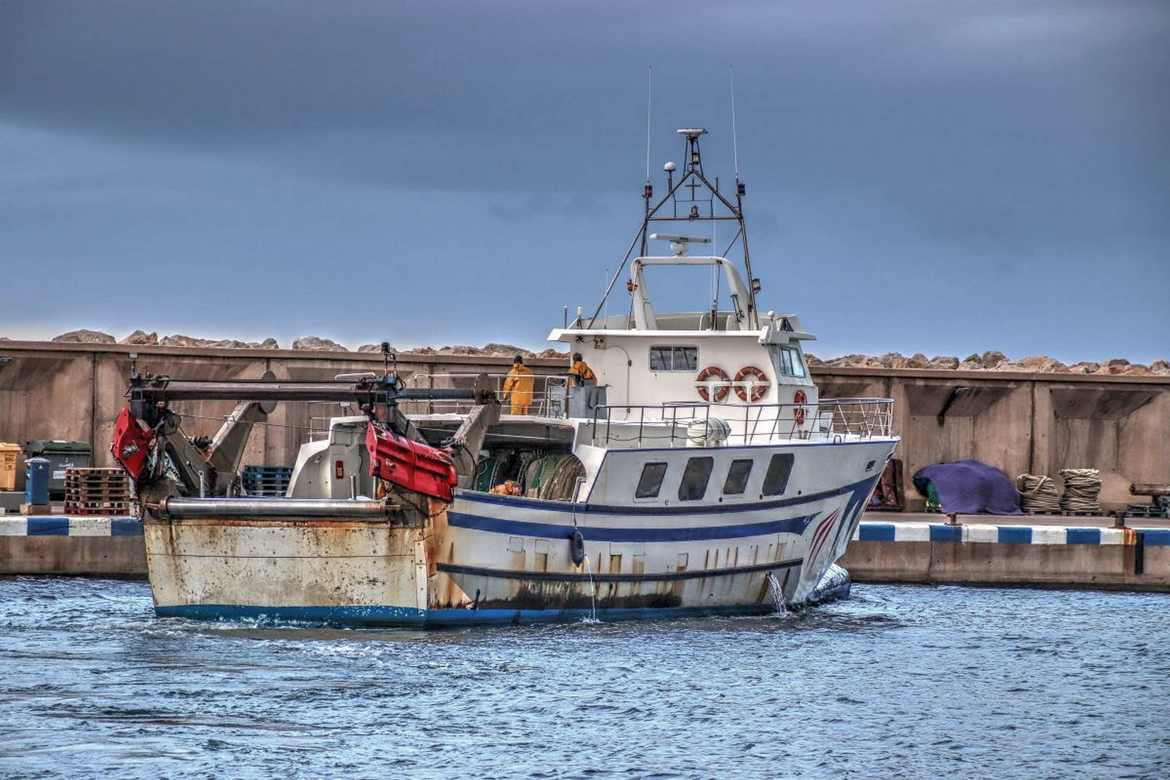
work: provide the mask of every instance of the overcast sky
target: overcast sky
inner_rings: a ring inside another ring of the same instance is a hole
[[[680,157],[675,127],[706,126],[706,172],[733,179],[727,67],[735,65],[739,161],[748,186],[747,211],[762,308],[797,313],[819,340],[812,352],[1044,353],[1069,361],[1123,356],[1139,362],[1170,355],[1170,4],[1164,0],[909,2],[531,2],[80,2],[0,2],[0,335],[30,339],[84,326],[123,335],[134,329],[253,340],[323,334],[353,346],[387,339],[398,345],[506,341],[539,347],[564,306],[592,308],[638,224],[645,164],[646,65],[655,69],[651,165],[660,194],[662,162]],[[705,309],[709,283],[701,274],[662,289],[661,307]]]

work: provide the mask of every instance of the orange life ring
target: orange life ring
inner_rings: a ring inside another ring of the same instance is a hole
[[[793,401],[794,405],[793,413],[794,419],[797,425],[803,425],[805,421],[805,411],[802,405],[807,402],[807,397],[803,390],[797,390],[794,394]]]
[[[727,373],[721,368],[717,366],[708,366],[700,371],[696,380],[698,395],[705,401],[712,400],[709,396],[713,394],[715,403],[725,400],[729,392],[730,379]],[[713,389],[713,393],[709,394],[706,383],[714,376],[720,381]]]
[[[758,403],[766,394],[769,388],[768,376],[756,366],[745,366],[738,371],[735,377],[735,391],[741,401],[749,402],[748,393],[741,383],[749,376],[754,377],[755,381],[752,385],[750,403]]]

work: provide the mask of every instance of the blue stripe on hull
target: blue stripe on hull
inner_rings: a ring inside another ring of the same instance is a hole
[[[802,534],[816,514],[775,521],[720,526],[661,528],[615,528],[596,526],[577,526],[584,540],[618,542],[678,542],[737,538],[784,533]],[[568,537],[575,528],[570,525],[507,520],[450,511],[447,516],[450,526],[504,534],[561,539]]]
[[[592,609],[542,610],[520,609],[450,609],[420,610],[412,608],[385,606],[354,606],[320,607],[299,606],[277,607],[234,605],[184,605],[155,608],[157,616],[219,621],[253,620],[265,623],[296,623],[343,626],[392,627],[432,627],[562,622],[575,622],[592,616]],[[771,603],[711,607],[621,608],[597,610],[597,617],[603,621],[668,619],[685,617],[762,615],[775,611]]]

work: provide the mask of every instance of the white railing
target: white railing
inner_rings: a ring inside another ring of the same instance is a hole
[[[590,423],[592,430],[584,432],[597,444],[625,443],[629,446],[685,446],[690,440],[687,428],[694,423],[718,419],[728,422],[731,430],[727,443],[747,444],[779,439],[813,440],[826,441],[893,436],[893,400],[886,398],[849,398],[845,399],[823,399],[815,403],[770,403],[754,404],[684,401],[655,404],[609,404],[596,406]],[[533,398],[528,414],[563,419],[567,415],[569,375],[534,375]],[[428,374],[418,373],[406,378],[407,387],[416,388],[473,387],[481,373],[454,373]],[[409,414],[467,413],[473,404],[468,401],[434,400],[401,402],[400,407]],[[507,373],[487,374],[506,413],[511,402],[502,389]],[[751,383],[726,383],[734,386],[743,385],[747,395],[751,392]]]
[[[532,402],[527,414],[540,416],[564,418],[567,414],[569,375],[537,375],[533,374]],[[511,398],[504,393],[503,387],[508,375],[504,373],[495,374],[473,373],[453,373],[431,374],[418,373],[406,378],[406,386],[412,388],[473,388],[477,379],[486,376],[492,384],[497,397],[507,412]],[[405,413],[412,414],[465,413],[474,405],[469,401],[436,401],[399,402]]]
[[[588,432],[595,447],[618,443],[628,446],[683,446],[711,436],[719,427],[715,420],[726,422],[729,429],[725,444],[756,444],[779,440],[811,440],[837,442],[893,436],[893,400],[885,398],[855,398],[851,399],[823,399],[816,403],[794,404],[759,404],[739,405],[698,402],[684,402],[657,404],[615,404],[596,407]]]

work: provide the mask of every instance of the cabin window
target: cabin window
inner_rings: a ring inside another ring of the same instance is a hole
[[[650,351],[650,370],[655,371],[696,371],[698,366],[698,348],[691,346],[651,346]]]
[[[709,479],[713,468],[714,460],[712,456],[690,458],[687,462],[679,489],[679,499],[683,501],[699,500],[704,497]]]
[[[745,492],[748,479],[752,470],[753,459],[738,459],[732,461],[722,491],[726,495],[740,495]]]
[[[781,346],[780,351],[780,370],[782,375],[800,378],[806,377],[806,371],[799,348],[791,346]]]
[[[794,455],[790,453],[781,453],[772,456],[764,479],[763,492],[765,496],[782,495],[786,489],[794,462]]]
[[[644,464],[635,494],[635,498],[654,498],[658,496],[667,468],[667,464],[660,462]]]

